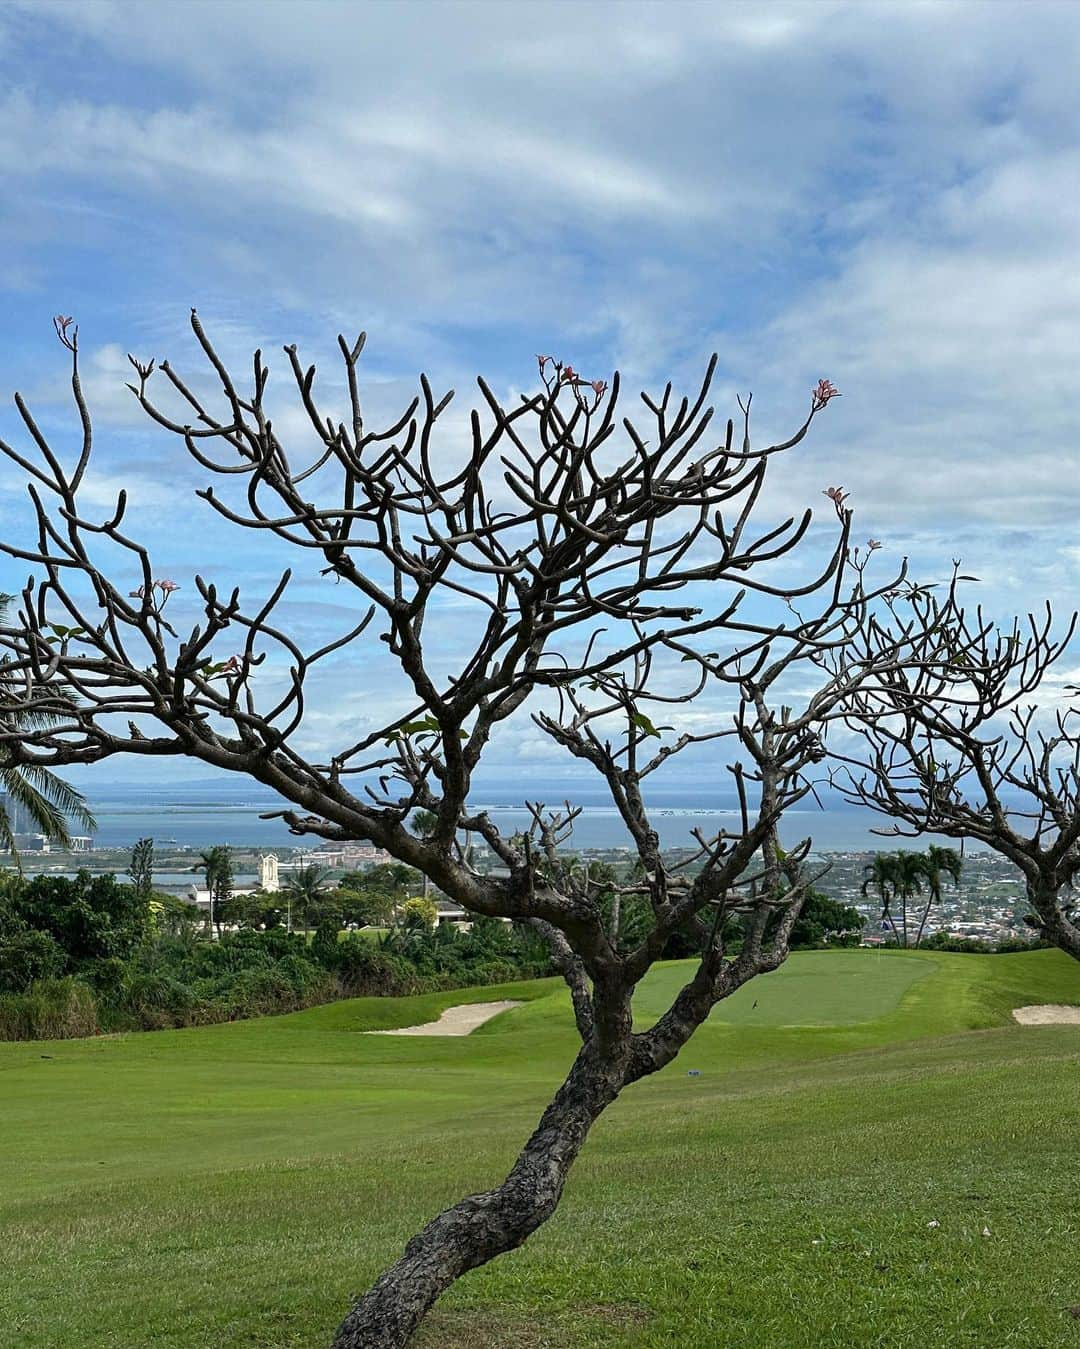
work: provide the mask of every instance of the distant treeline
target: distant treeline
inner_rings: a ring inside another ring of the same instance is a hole
[[[83,872],[72,879],[42,875],[29,881],[7,872],[0,883],[0,1039],[66,1038],[118,1031],[191,1026],[291,1011],[343,997],[408,994],[539,977],[552,972],[545,942],[529,930],[482,918],[467,932],[444,926],[433,929],[423,911],[383,933],[342,932],[339,917],[324,917],[313,932],[288,932],[280,925],[224,931],[217,940],[209,940],[192,906],[167,896],[141,893],[137,886]]]
[[[316,867],[300,872],[281,892],[234,895],[226,850],[210,850],[203,864],[216,901],[212,920],[186,901],[152,891],[152,849],[139,845],[133,857],[130,884],[109,875],[38,876],[28,880],[14,871],[0,873],[0,1039],[64,1038],[110,1032],[192,1026],[292,1011],[344,997],[405,995],[542,977],[554,972],[548,946],[531,928],[478,917],[467,931],[437,921],[433,901],[408,894],[420,881],[408,868],[389,865],[347,875],[333,887]],[[863,921],[857,911],[813,892],[795,930],[794,945],[856,944]],[[652,919],[639,897],[624,895],[614,929],[624,950],[641,940]],[[593,863],[594,879],[610,914],[616,895],[614,873]],[[664,952],[670,959],[696,954],[694,938],[676,931]],[[741,937],[738,919],[730,920],[729,949],[737,951]]]

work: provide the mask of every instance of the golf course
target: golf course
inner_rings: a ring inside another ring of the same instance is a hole
[[[462,1279],[433,1311],[417,1341],[431,1349],[621,1346],[1080,1346],[1080,1026],[1018,1026],[1014,1007],[1080,1003],[1080,966],[1053,949],[995,956],[854,950],[798,953],[721,1004],[673,1066],[627,1090],[594,1128],[555,1217],[523,1248]],[[193,1029],[78,1040],[0,1044],[0,1226],[0,1344],[35,1349],[210,1349],[325,1349],[344,1310],[428,1217],[460,1196],[500,1180],[576,1051],[568,994],[557,979],[399,999],[359,998],[284,1016]],[[466,1036],[363,1034],[436,1021],[451,1005],[519,1001]],[[635,1009],[643,1027],[667,1005],[691,965],[658,965],[639,990]]]

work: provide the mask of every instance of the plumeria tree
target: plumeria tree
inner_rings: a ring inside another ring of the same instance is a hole
[[[1080,870],[1080,709],[1075,704],[1076,688],[1053,676],[1076,631],[1075,613],[1056,631],[1052,608],[1002,626],[964,602],[966,578],[958,570],[940,595],[933,588],[904,586],[884,593],[884,605],[868,617],[856,648],[861,660],[874,663],[904,642],[905,660],[888,665],[879,680],[852,687],[849,705],[855,740],[836,750],[835,782],[851,802],[873,809],[889,819],[879,833],[912,836],[932,834],[976,842],[1010,859],[1024,878],[1032,925],[1047,939],[1080,960],[1080,925],[1072,889]],[[930,899],[942,873],[959,876],[959,857],[948,849],[936,856]]]
[[[801,425],[784,442],[753,445],[748,405],[717,431],[708,398],[716,357],[693,393],[642,393],[638,413],[623,415],[620,380],[583,379],[571,366],[541,355],[535,388],[505,401],[483,379],[463,437],[445,422],[452,395],[437,396],[423,375],[417,397],[385,426],[368,425],[360,392],[363,339],[340,339],[345,415],[330,415],[295,347],[284,351],[294,394],[309,423],[313,450],[285,446],[270,410],[269,369],[259,352],[243,388],[193,313],[192,328],[218,390],[213,402],[170,365],[134,360],[133,395],[154,424],[176,437],[212,482],[197,494],[220,521],[292,548],[299,566],[356,607],[355,621],[314,649],[303,648],[276,615],[291,573],[253,602],[204,575],[192,579],[202,612],[192,627],[173,624],[177,582],[158,580],[148,550],[126,530],[124,493],[105,519],[92,518],[78,495],[91,458],[91,420],[78,379],[78,332],[66,317],[56,325],[72,361],[72,389],[83,432],[70,458],[48,444],[20,399],[32,448],[0,447],[28,475],[38,541],[6,548],[35,567],[16,621],[1,633],[22,708],[59,720],[0,732],[10,762],[29,768],[98,763],[118,754],[167,759],[181,754],[264,783],[286,801],[281,815],[296,835],[374,842],[472,913],[531,924],[547,940],[568,987],[579,1044],[565,1077],[508,1174],[435,1216],[343,1319],[337,1349],[404,1345],[441,1292],[464,1273],[523,1243],[555,1210],[571,1167],[596,1119],[633,1083],[668,1066],[718,1002],[783,961],[803,897],[817,876],[806,865],[809,840],[782,849],[777,832],[786,809],[810,793],[828,728],[856,687],[896,657],[849,660],[849,644],[873,599],[850,544],[851,511],[833,496],[834,523],[811,538],[811,512],[787,519],[767,516],[762,496],[769,467],[796,448],[837,391],[824,379],[814,389]],[[610,795],[640,864],[624,889],[648,915],[631,942],[612,931],[612,899],[567,852],[578,808],[530,803],[530,827],[511,838],[469,800],[474,774],[491,745],[531,716],[533,730],[593,773]],[[312,672],[326,660],[348,661],[361,680],[370,636],[391,660],[401,696],[326,754],[312,751],[306,718]],[[664,855],[647,800],[652,779],[685,753],[729,783],[736,812],[729,828],[694,834],[694,857],[676,864]],[[691,929],[701,953],[669,1007],[652,1025],[634,1027],[634,993],[674,931]],[[449,604],[469,647],[450,664],[430,637]],[[137,583],[113,581],[98,558],[103,543],[120,552]],[[500,866],[482,874],[469,859],[468,838],[482,839]],[[59,680],[77,701],[49,693]],[[208,565],[228,573],[226,551]]]

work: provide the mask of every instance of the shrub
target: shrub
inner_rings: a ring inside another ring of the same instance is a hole
[[[985,941],[977,939],[954,936],[944,932],[938,932],[925,939],[922,943],[922,949],[937,950],[960,953],[983,954],[1007,954],[1049,948],[1053,943],[1016,937],[1003,938],[996,941]]]
[[[9,919],[0,937],[0,993],[25,993],[35,981],[56,978],[62,973],[66,960],[65,954],[50,933],[31,928],[15,919]]]
[[[80,973],[83,966],[93,962],[126,958],[145,937],[150,927],[150,911],[146,898],[138,894],[133,887],[119,884],[113,875],[94,875],[82,870],[73,878],[38,874],[7,901],[13,915],[27,926],[50,934],[66,954],[66,967],[69,972]]]
[[[324,918],[318,925],[309,949],[311,958],[327,969],[333,969],[336,957],[336,949],[339,943],[340,926],[337,918]]]
[[[368,939],[355,935],[350,935],[338,942],[335,957],[335,972],[345,996],[367,995],[398,996],[422,991],[422,984],[413,965],[399,955],[376,946]]]
[[[122,993],[120,1007],[134,1018],[139,1026],[148,1029],[188,1024],[196,1004],[195,994],[190,987],[168,974],[158,971],[136,972],[128,978]]]
[[[97,1008],[93,992],[88,986],[74,978],[39,980],[24,993],[0,995],[0,1040],[64,1039],[84,1037],[96,1034],[99,1029]]]
[[[395,928],[379,944],[360,934],[341,935],[336,920],[322,924],[309,946],[306,936],[277,929],[265,932],[245,930],[211,941],[195,936],[185,924],[172,933],[162,924],[152,924],[125,958],[117,954],[84,954],[78,966],[78,981],[49,979],[69,967],[67,955],[50,934],[29,926],[7,908],[0,924],[0,991],[10,990],[0,1022],[0,1038],[27,1038],[94,1033],[102,1024],[110,1030],[181,1027],[292,1011],[340,997],[363,995],[394,996],[543,976],[552,968],[546,945],[532,930],[481,918],[468,933],[448,925],[432,930],[422,923]]]
[[[431,931],[435,926],[438,916],[438,908],[433,900],[420,897],[413,897],[405,901],[400,908],[402,926],[409,928],[424,929]]]

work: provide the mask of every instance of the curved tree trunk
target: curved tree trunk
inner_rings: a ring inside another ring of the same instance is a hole
[[[465,1198],[436,1217],[407,1244],[402,1255],[355,1305],[337,1332],[332,1349],[396,1349],[407,1344],[438,1297],[461,1275],[520,1245],[556,1211],[567,1175],[593,1123],[624,1086],[623,1060],[603,1062],[590,1046],[585,1047],[504,1181],[494,1189]]]
[[[1029,880],[1027,887],[1027,898],[1039,921],[1043,936],[1073,958],[1080,961],[1080,927],[1061,911],[1060,887],[1050,882],[1039,884]]]
[[[921,944],[932,906],[940,896],[939,892],[931,885],[927,902],[922,913],[915,941],[915,947],[919,948]]]

